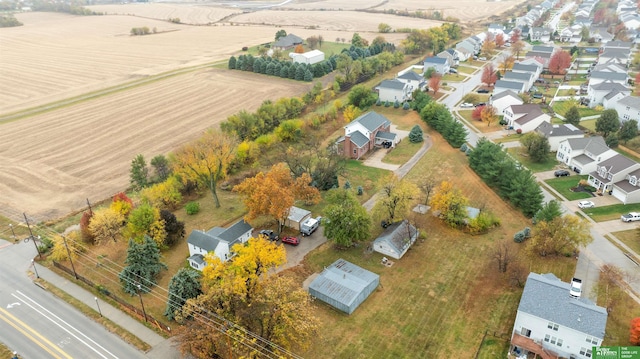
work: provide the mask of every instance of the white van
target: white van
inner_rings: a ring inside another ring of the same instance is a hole
[[[302,236],[310,236],[318,227],[320,222],[318,219],[314,218],[309,218],[300,224],[300,229]]]

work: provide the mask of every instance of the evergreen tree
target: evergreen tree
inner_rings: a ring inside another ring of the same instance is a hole
[[[152,286],[156,284],[156,277],[163,269],[167,269],[166,265],[160,262],[161,257],[159,248],[155,241],[150,238],[145,236],[144,242],[139,244],[130,239],[125,262],[126,266],[119,275],[120,282],[124,291],[132,295],[136,295],[140,291],[146,293],[150,291]]]
[[[414,125],[410,132],[408,136],[410,142],[415,143],[423,142],[423,133],[422,128],[418,125]]]
[[[297,69],[297,64],[293,64],[295,65],[289,66],[288,71],[288,78],[290,79],[294,79]]]
[[[572,107],[568,109],[564,116],[567,123],[577,126],[579,124],[581,117],[578,109],[576,106],[572,106]]]
[[[296,69],[295,75],[294,79],[300,81],[304,80],[305,70],[304,66],[300,66],[300,64]]]
[[[623,122],[621,127],[618,133],[618,139],[626,143],[627,141],[632,139],[638,135],[638,122],[635,120],[628,120]]]
[[[130,174],[130,184],[134,190],[140,190],[148,185],[148,170],[146,162],[144,157],[142,154],[138,154],[132,161],[131,165]]]
[[[228,63],[228,69],[236,69],[236,60],[235,56],[231,56]]]
[[[304,74],[304,81],[309,82],[311,82],[313,79],[313,75],[311,71],[307,69]]]
[[[273,62],[271,62],[267,65],[266,70],[266,74],[269,75],[274,75],[274,73],[276,66]]]
[[[288,76],[289,66],[282,66],[280,70],[280,74],[279,74],[281,78],[287,78]]]
[[[445,137],[447,141],[452,147],[457,148],[461,147],[466,141],[467,131],[462,123],[454,120],[450,126],[447,132]]]
[[[171,172],[167,158],[161,154],[156,156],[151,160],[150,164],[154,167],[154,171],[158,182],[162,182],[166,180]]]
[[[164,314],[169,320],[173,320],[176,312],[182,309],[187,300],[196,297],[202,293],[202,289],[200,281],[201,274],[197,271],[189,268],[181,268],[171,279],[169,283],[167,305]]]

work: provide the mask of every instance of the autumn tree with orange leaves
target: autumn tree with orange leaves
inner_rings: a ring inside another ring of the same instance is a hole
[[[173,153],[173,166],[174,173],[180,176],[184,182],[191,180],[205,186],[210,190],[215,202],[216,209],[220,207],[220,203],[218,198],[216,189],[219,182],[225,178],[230,164],[234,158],[237,145],[236,140],[228,135],[218,131],[209,130],[200,138],[181,147]]]
[[[434,95],[439,91],[441,84],[442,76],[438,73],[434,73],[430,79],[428,84],[432,91],[433,91]]]
[[[506,42],[506,41],[503,34],[500,33],[495,36],[495,44],[497,48],[499,48],[503,47]]]
[[[482,106],[481,115],[481,119],[483,122],[487,122],[488,126],[488,128],[491,124],[493,122],[498,118],[496,108],[490,105],[486,105],[488,106]]]
[[[233,192],[238,192],[243,198],[244,203],[248,210],[245,220],[250,221],[261,215],[266,215],[275,219],[278,223],[278,232],[280,232],[289,214],[290,207],[298,200],[302,200],[306,203],[315,204],[319,202],[321,198],[317,188],[310,186],[311,178],[306,172],[297,178],[293,178],[290,170],[284,163],[280,163],[273,166],[268,173],[260,172],[254,177],[248,178],[233,188]]]
[[[632,319],[631,323],[630,332],[630,337],[629,342],[630,340],[631,345],[640,345],[640,317],[635,317],[637,318]]]
[[[493,86],[497,80],[497,76],[496,71],[493,64],[489,63],[484,67],[483,72],[481,77],[481,81],[489,86]]]
[[[571,64],[572,59],[570,53],[564,50],[559,50],[554,52],[549,61],[549,71],[553,74],[564,75],[567,71],[567,70]]]

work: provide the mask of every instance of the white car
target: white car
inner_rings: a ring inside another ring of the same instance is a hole
[[[471,103],[463,103],[459,106],[462,108],[471,108],[475,106]]]
[[[583,209],[590,208],[594,208],[595,206],[595,204],[591,201],[581,201],[578,203],[578,207]]]
[[[580,279],[576,278],[572,278],[572,281],[570,287],[570,296],[574,298],[580,298],[582,289],[582,282]]]

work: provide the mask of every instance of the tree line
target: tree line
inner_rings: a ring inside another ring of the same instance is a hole
[[[0,28],[7,27],[11,27],[22,26],[23,24],[19,21],[17,20],[13,14],[9,13],[10,14],[4,14],[0,15]]]

